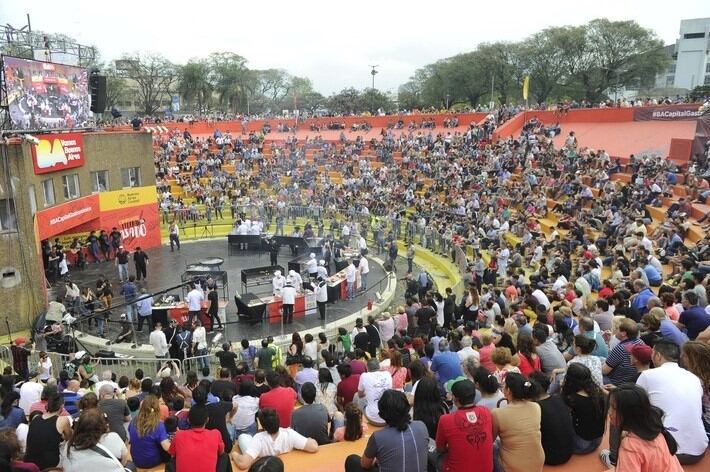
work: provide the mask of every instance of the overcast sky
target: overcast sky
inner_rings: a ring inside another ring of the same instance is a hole
[[[97,45],[105,61],[118,58],[125,52],[159,52],[178,64],[219,51],[230,51],[245,56],[250,68],[283,68],[292,74],[309,77],[318,91],[327,95],[349,86],[360,88],[370,86],[369,64],[380,65],[375,84],[379,90],[394,91],[420,67],[435,60],[471,50],[480,42],[503,40],[516,41],[548,26],[577,25],[602,16],[615,20],[635,20],[645,27],[653,29],[666,44],[676,41],[680,19],[710,17],[707,0],[680,0],[671,2],[655,0],[597,0],[591,2],[540,0],[442,2],[434,0],[280,1],[192,1],[134,0],[107,1],[83,0],[0,0],[0,23],[20,27],[26,23],[26,13],[30,14],[33,29],[73,36],[83,44]]]

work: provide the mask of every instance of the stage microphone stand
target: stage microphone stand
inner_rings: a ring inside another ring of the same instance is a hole
[[[12,345],[12,332],[10,326],[8,317],[5,317],[5,322],[8,334],[8,344],[11,345]]]

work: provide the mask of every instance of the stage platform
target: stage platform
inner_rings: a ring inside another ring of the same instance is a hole
[[[293,324],[282,326],[280,322],[270,323],[266,320],[254,324],[238,321],[237,310],[234,300],[235,293],[241,293],[240,270],[269,265],[269,254],[250,251],[229,257],[224,238],[207,239],[182,243],[180,251],[171,252],[170,246],[161,246],[147,251],[149,257],[148,274],[147,280],[137,282],[138,288],[145,288],[150,293],[157,293],[173,287],[167,294],[179,294],[182,300],[185,293],[180,287],[182,275],[188,265],[212,257],[224,258],[224,263],[220,269],[227,272],[229,284],[226,313],[227,325],[223,332],[223,340],[234,342],[243,339],[258,340],[270,335],[275,336],[317,328],[346,317],[366,306],[369,298],[374,300],[376,291],[382,291],[386,283],[386,275],[381,265],[370,259],[370,273],[368,277],[368,290],[351,300],[339,300],[333,304],[328,304],[325,323],[316,315],[309,315],[299,318],[294,318]],[[114,296],[111,320],[106,331],[106,338],[113,340],[120,330],[118,318],[126,309],[118,307],[124,301],[120,293],[118,270],[113,261],[95,264],[90,264],[82,271],[70,267],[69,277],[81,288],[88,286],[94,289],[99,275],[105,275],[112,281]],[[288,247],[282,247],[278,259],[279,265],[286,266],[293,257]],[[403,301],[404,283],[400,280],[397,284],[395,301]],[[143,331],[137,333],[139,343],[147,343],[150,329],[144,326]],[[64,296],[64,287],[60,284],[52,290],[54,296]],[[134,274],[135,270],[131,262],[129,273]],[[86,331],[91,334],[95,332],[93,328]],[[331,274],[335,271],[331,263]],[[270,296],[270,291],[262,294]],[[403,267],[399,270],[404,273]]]

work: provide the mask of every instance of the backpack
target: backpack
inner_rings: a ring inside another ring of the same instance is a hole
[[[183,352],[189,349],[191,343],[189,341],[189,333],[184,331],[177,335],[178,343],[178,347],[181,352]]]

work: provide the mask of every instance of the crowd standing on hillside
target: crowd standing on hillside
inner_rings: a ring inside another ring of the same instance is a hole
[[[205,211],[222,201],[235,209],[235,219],[261,219],[266,227],[294,217],[289,208],[299,205],[322,208],[322,214],[312,215],[311,231],[326,232],[324,221],[334,221],[328,232],[349,246],[363,237],[375,241],[374,251],[396,260],[398,238],[460,261],[460,252],[467,254],[463,297],[458,299],[450,289],[439,292],[410,265],[403,304],[375,318],[358,321],[351,332],[341,328],[336,339],[294,333],[286,350],[267,338],[255,347],[245,340],[235,352],[228,343],[217,355],[220,369],[182,372],[167,363],[156,373],[119,377],[82,355],[62,366],[28,364],[27,341],[18,337],[12,350],[14,364],[2,377],[2,456],[12,470],[38,470],[59,465],[69,472],[95,465],[118,471],[128,462],[145,469],[165,463],[180,470],[229,470],[231,463],[244,470],[279,470],[278,456],[296,449],[314,453],[325,443],[366,439],[362,454],[343,458],[345,470],[459,470],[472,463],[479,470],[532,471],[598,450],[606,430],[610,447],[601,451],[601,462],[618,470],[682,470],[680,465],[700,462],[707,451],[710,422],[710,314],[708,302],[710,236],[691,241],[693,201],[707,189],[708,155],[697,155],[682,174],[677,164],[658,156],[631,156],[628,163],[580,145],[572,131],[567,131],[563,146],[555,149],[551,138],[563,132],[560,126],[530,118],[519,137],[491,140],[498,119],[493,115],[485,126],[471,125],[466,132],[383,131],[381,139],[330,144],[316,138],[300,143],[295,137],[263,154],[263,141],[253,134],[247,142],[222,134],[204,140],[178,134],[160,142],[156,158],[163,205],[172,221],[181,199],[172,197],[166,177],[176,176],[188,195],[200,195]],[[674,200],[662,221],[653,220],[646,205],[660,207],[684,172],[689,196]],[[316,148],[315,162],[342,171],[342,182],[336,182],[306,164],[305,153]],[[622,186],[612,175],[623,172],[632,173],[630,183]],[[347,209],[345,221],[332,219],[335,209]],[[261,182],[277,185],[275,195],[268,195]],[[276,184],[274,178],[289,175],[288,185]],[[375,154],[379,167],[361,157]],[[235,165],[234,174],[221,171],[225,164]],[[187,161],[196,153],[196,166]]]

